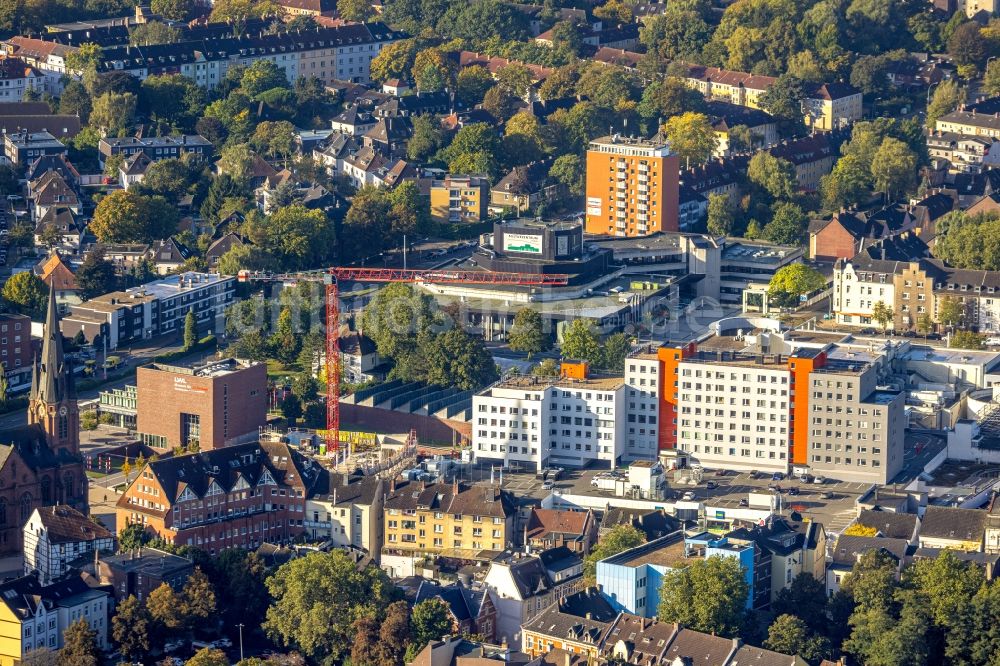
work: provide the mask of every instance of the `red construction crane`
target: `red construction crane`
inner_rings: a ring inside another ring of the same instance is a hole
[[[242,270],[238,274],[238,282],[271,282],[294,283],[304,281],[324,283],[325,287],[326,327],[327,427],[326,443],[328,452],[339,451],[339,432],[340,428],[339,407],[340,391],[339,380],[341,368],[339,352],[339,282],[344,281],[387,283],[416,283],[499,285],[520,286],[562,286],[568,284],[568,274],[529,274],[519,273],[429,269],[389,269],[332,267],[322,270],[280,274],[267,272]]]

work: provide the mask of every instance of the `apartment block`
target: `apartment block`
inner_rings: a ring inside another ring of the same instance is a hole
[[[431,217],[436,221],[442,223],[478,223],[486,218],[489,199],[489,183],[484,176],[456,176],[448,175],[444,179],[432,181],[429,189]]]
[[[384,502],[384,541],[380,563],[395,576],[412,575],[414,560],[425,555],[437,555],[469,560],[490,560],[514,543],[514,524],[516,509],[514,497],[496,485],[482,486],[465,486],[456,480],[453,484],[441,483],[428,485],[422,482],[390,483],[390,491]]]
[[[802,348],[789,355],[705,349],[691,343],[682,347],[661,347],[657,352],[661,361],[660,450],[675,448],[686,452],[697,463],[710,468],[786,473],[793,467],[844,480],[886,484],[902,469],[905,425],[903,394],[878,388],[880,367],[876,359],[858,358],[831,345],[821,348]]]
[[[658,455],[659,443],[659,397],[661,389],[660,374],[660,360],[656,350],[644,349],[629,357],[625,364],[626,406],[624,458],[628,460],[654,459]]]
[[[43,130],[34,132],[22,131],[7,132],[3,134],[4,148],[4,156],[9,163],[19,167],[24,167],[40,157],[65,154],[68,150],[66,146],[48,131]]]
[[[615,423],[625,415],[625,383],[621,377],[591,377],[585,363],[563,363],[561,377],[511,376],[473,396],[473,419],[472,448],[477,460],[494,462],[500,466],[513,466],[540,470],[549,465],[583,467],[595,461],[606,461],[615,466],[625,451],[623,430]]]
[[[142,525],[148,533],[176,546],[191,545],[214,554],[228,548],[255,548],[264,543],[287,543],[307,532],[304,523],[306,501],[323,472],[322,468],[284,443],[270,442],[255,442],[187,455],[181,455],[149,462],[136,476],[116,503],[116,524],[119,532],[132,524]]]
[[[336,547],[363,550],[378,558],[382,545],[384,508],[383,503],[388,487],[386,482],[374,476],[359,476],[335,473],[324,473],[318,480],[313,493],[306,501],[306,515],[304,525],[309,536],[314,540],[331,541]]]
[[[119,155],[126,158],[142,153],[154,162],[166,159],[178,159],[183,155],[190,153],[205,158],[211,155],[214,149],[212,143],[198,135],[182,135],[180,136],[150,137],[105,137],[100,140],[98,146],[100,157],[102,163],[112,156]]]
[[[778,80],[774,77],[696,65],[690,67],[686,78],[687,84],[701,92],[708,98],[722,100],[738,105],[756,109],[761,109],[761,97]],[[814,129],[827,131],[844,128],[862,117],[862,93],[848,85],[839,83],[816,84],[808,89],[802,103],[803,119],[806,125]]]
[[[109,293],[72,306],[70,313],[61,320],[63,336],[72,338],[81,330],[89,342],[100,336],[110,350],[156,336],[182,332],[187,312],[194,311],[200,333],[221,331],[224,324],[224,311],[234,300],[236,277],[216,274],[193,272],[185,272],[122,291]]]
[[[644,236],[663,231],[677,231],[679,227],[679,157],[671,152],[668,144],[658,137],[648,140],[614,135],[593,140],[588,148],[586,170],[586,207],[585,230],[589,234],[627,237]]]

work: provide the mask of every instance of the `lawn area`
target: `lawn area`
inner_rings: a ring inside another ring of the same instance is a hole
[[[266,361],[268,378],[274,380],[286,377],[291,377],[301,372],[301,370],[297,364],[293,364],[286,366],[276,359],[269,359]]]

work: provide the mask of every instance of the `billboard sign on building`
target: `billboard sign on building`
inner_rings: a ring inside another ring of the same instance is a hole
[[[602,216],[602,199],[599,197],[587,197],[587,215],[596,216]]]
[[[542,254],[542,236],[533,234],[504,233],[503,238],[503,247],[504,251],[534,254]]]

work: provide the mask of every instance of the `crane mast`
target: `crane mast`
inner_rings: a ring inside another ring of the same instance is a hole
[[[328,452],[337,453],[340,445],[340,387],[341,361],[339,350],[339,282],[346,281],[384,283],[419,283],[521,286],[563,286],[568,284],[568,274],[533,274],[509,272],[493,272],[462,270],[366,268],[330,267],[322,270],[284,273],[242,270],[238,272],[238,281],[242,283],[261,282],[316,282],[324,285],[324,301],[326,309],[325,361],[326,379],[326,446]]]

